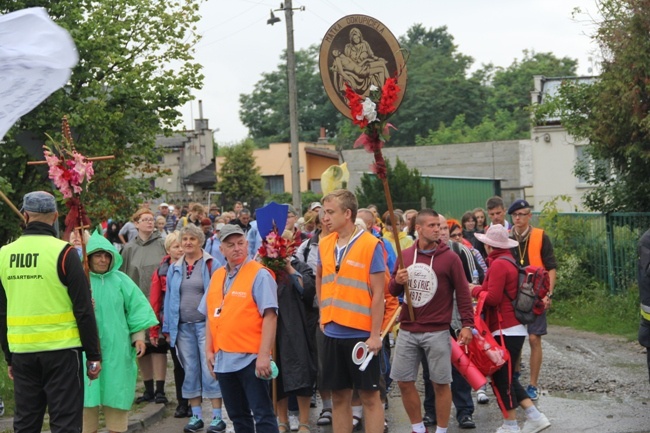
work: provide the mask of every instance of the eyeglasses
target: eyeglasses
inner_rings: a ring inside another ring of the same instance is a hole
[[[530,215],[530,212],[523,213],[515,212],[517,213],[513,213],[512,216],[514,218],[519,218]]]
[[[461,233],[457,233],[455,234],[451,234],[450,237],[455,239],[456,238],[461,238],[462,236],[462,234]]]

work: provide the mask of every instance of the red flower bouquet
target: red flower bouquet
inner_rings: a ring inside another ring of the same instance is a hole
[[[372,170],[381,178],[386,178],[386,167],[383,157],[380,152],[384,142],[390,139],[389,128],[394,127],[386,120],[397,110],[396,103],[400,89],[397,83],[397,78],[388,78],[381,89],[371,85],[369,96],[365,98],[355,92],[346,84],[346,99],[351,112],[353,122],[363,130],[362,135],[355,141],[354,148],[362,146],[369,152],[375,154],[375,162],[372,166]]]
[[[262,244],[258,251],[262,264],[274,272],[278,276],[286,272],[285,269],[287,264],[287,260],[290,260],[295,251],[295,243],[293,237],[280,235],[275,225],[272,231],[262,240]]]

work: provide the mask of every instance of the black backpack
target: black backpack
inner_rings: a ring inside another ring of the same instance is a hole
[[[550,282],[548,271],[542,267],[530,265],[525,267],[521,266],[511,257],[498,257],[511,263],[517,268],[519,277],[517,294],[514,299],[504,292],[511,301],[514,309],[517,320],[522,324],[529,324],[535,321],[536,318],[543,313],[545,308],[543,300],[546,296],[549,290]]]

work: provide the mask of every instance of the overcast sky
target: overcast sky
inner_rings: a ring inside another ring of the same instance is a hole
[[[572,19],[572,12],[577,6],[593,15],[596,11],[595,0],[458,0],[293,0],[293,8],[304,6],[306,10],[294,12],[294,38],[296,50],[320,43],[327,29],[341,17],[352,14],[364,14],[376,18],[391,30],[396,37],[403,35],[412,24],[420,23],[429,28],[447,26],[460,52],[474,58],[473,70],[490,61],[497,66],[507,67],[516,59],[522,59],[522,51],[526,49],[538,52],[552,52],[559,57],[567,56],[579,60],[578,74],[591,75],[589,57],[596,59],[598,55],[589,35],[593,32],[593,24],[584,14]],[[219,144],[230,144],[244,139],[248,132],[239,119],[239,94],[251,92],[263,73],[277,69],[282,51],[286,48],[286,25],[283,11],[273,12],[283,20],[272,26],[267,24],[271,10],[280,8],[280,0],[208,0],[201,5],[202,18],[197,28],[203,38],[196,47],[196,60],[203,65],[204,88],[194,92],[196,100],[182,108],[183,122],[188,129],[193,129],[193,119],[198,117],[198,99],[203,100],[203,114],[215,132],[215,138]]]

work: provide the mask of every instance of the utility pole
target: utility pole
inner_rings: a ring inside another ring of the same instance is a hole
[[[292,178],[292,203],[298,213],[302,214],[300,188],[300,179],[301,171],[300,166],[299,147],[297,106],[296,64],[293,31],[293,13],[292,0],[287,0],[280,4],[280,8],[274,11],[284,11],[285,15],[287,36],[287,73],[289,105],[290,135],[291,168]],[[273,25],[281,20],[273,14],[274,10],[271,10],[270,19],[266,21],[268,25]],[[305,11],[305,6],[301,6],[295,10]]]
[[[301,171],[300,169],[299,146],[298,127],[297,104],[296,64],[293,31],[293,15],[292,0],[286,0],[284,6],[287,36],[287,71],[288,83],[289,105],[291,163],[292,177],[292,199],[293,205],[298,213],[302,214],[300,182]]]

